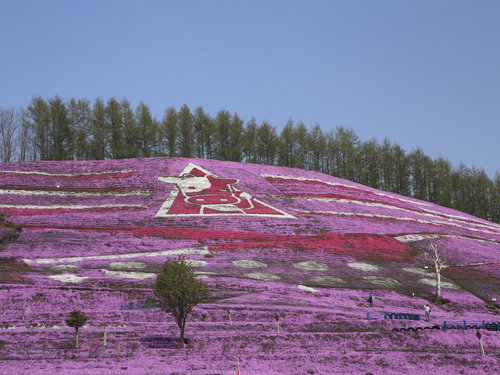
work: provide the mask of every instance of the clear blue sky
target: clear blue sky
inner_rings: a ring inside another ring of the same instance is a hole
[[[267,120],[280,130],[289,118],[311,125],[318,123],[326,130],[341,125],[355,130],[361,140],[389,138],[409,151],[419,146],[431,157],[445,156],[457,167],[459,163],[484,168],[491,178],[500,165],[500,1],[423,0],[309,1],[278,0],[214,1],[34,0],[0,0],[0,107],[27,106],[33,96],[94,99],[127,98],[135,107],[141,100],[149,105],[154,115],[161,120],[166,106],[187,104],[192,109],[200,105],[213,116],[221,109],[237,112],[246,122],[252,115],[259,121]]]

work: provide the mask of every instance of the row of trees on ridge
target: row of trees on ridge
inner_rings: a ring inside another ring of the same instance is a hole
[[[408,152],[386,138],[381,144],[376,140],[361,141],[353,130],[339,126],[334,130],[324,131],[319,124],[309,127],[302,122],[287,121],[279,134],[276,127],[265,121],[258,123],[253,117],[246,122],[236,114],[222,109],[213,117],[200,106],[192,110],[185,104],[181,108],[167,107],[161,121],[153,117],[148,106],[142,102],[134,109],[126,99],[118,100],[111,98],[106,102],[99,98],[92,103],[87,99],[71,98],[68,102],[57,96],[47,99],[35,96],[27,108],[0,108],[0,161],[59,160],[96,160],[164,156],[193,157],[293,167],[318,171],[380,189],[432,202],[496,222],[500,222],[500,172],[491,180],[483,169],[461,165],[455,167],[445,158],[430,159],[420,148]]]

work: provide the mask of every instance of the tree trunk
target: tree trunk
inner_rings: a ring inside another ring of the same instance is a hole
[[[80,349],[79,348],[79,337],[78,328],[76,328],[76,350]]]
[[[181,348],[184,348],[184,330],[185,324],[183,321],[180,326],[180,342]]]
[[[436,272],[437,285],[437,289],[436,296],[437,301],[441,301],[442,300],[441,289],[441,277],[440,272]]]

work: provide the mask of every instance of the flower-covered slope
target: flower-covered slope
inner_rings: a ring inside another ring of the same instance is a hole
[[[352,374],[388,366],[395,373],[418,373],[421,369],[390,341],[403,339],[383,333],[404,323],[374,325],[366,319],[366,313],[381,310],[418,313],[435,290],[432,270],[424,268],[422,250],[435,240],[448,258],[449,266],[443,272],[443,295],[451,301],[446,307],[433,306],[434,325],[448,319],[495,320],[484,304],[499,296],[500,225],[456,211],[315,172],[251,164],[177,158],[153,158],[106,161],[44,162],[0,164],[0,210],[11,215],[9,220],[25,228],[17,241],[0,249],[0,303],[3,310],[0,339],[5,345],[3,365],[19,369],[19,359],[36,359],[22,364],[27,373],[39,368],[46,374],[51,366],[61,366],[70,374],[81,373],[66,357],[66,347],[71,347],[71,337],[64,325],[65,313],[76,308],[87,312],[91,323],[82,329],[85,364],[89,361],[99,369],[94,373],[106,373],[96,358],[116,358],[116,349],[121,343],[122,357],[129,354],[130,373],[143,373],[143,365],[175,360],[172,371],[233,373],[234,358],[239,357],[245,373],[291,373],[292,368],[306,366],[297,373],[329,373],[333,364],[329,350],[346,351],[353,358]],[[170,338],[177,334],[175,325],[156,309],[131,309],[154,303],[151,288],[160,267],[168,257],[184,255],[194,268],[196,274],[210,285],[215,303],[200,306],[187,333],[194,339],[191,359],[150,348],[148,343],[164,329]],[[435,335],[429,334],[414,344],[433,348],[429,367],[442,361]],[[373,335],[373,347],[382,348],[369,369],[365,364],[366,335]],[[265,349],[274,342],[275,313],[282,315],[282,328],[286,333],[274,349]],[[446,349],[469,353],[477,345],[457,343],[448,338]],[[110,330],[110,346],[97,353],[105,326]],[[368,288],[374,292],[375,306],[364,304]],[[227,307],[233,311],[233,327],[227,328]],[[113,374],[124,367],[120,360],[111,366]],[[449,373],[457,373],[458,364],[448,363]],[[150,368],[149,373],[164,373],[163,368]],[[343,335],[338,344],[331,344],[340,331]],[[499,341],[492,333],[491,346]],[[465,362],[476,363],[471,354]],[[307,360],[314,351],[316,361]],[[442,333],[437,341],[447,342]],[[56,364],[43,361],[52,357]],[[493,357],[487,366],[495,367]]]
[[[201,248],[218,251],[265,248],[326,252],[361,260],[388,261],[414,261],[418,254],[408,245],[435,238],[439,240],[455,265],[498,261],[500,244],[500,225],[429,203],[377,190],[330,176],[310,171],[259,165],[179,158],[152,158],[105,161],[9,163],[0,165],[0,210],[12,215],[10,220],[25,227],[24,237],[44,238],[44,241],[32,241],[27,263],[36,263],[38,257],[49,258],[76,255],[84,257],[109,253],[137,251],[137,247],[127,245],[138,237],[146,238],[150,246],[164,249]],[[10,246],[11,255],[16,256],[18,247]],[[86,238],[94,240],[91,247]]]

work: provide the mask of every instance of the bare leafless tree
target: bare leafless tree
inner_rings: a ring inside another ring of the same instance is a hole
[[[441,283],[441,273],[442,269],[448,265],[448,261],[446,256],[443,251],[438,245],[437,241],[431,241],[430,244],[430,249],[425,250],[424,255],[426,262],[430,262],[433,267],[436,280],[436,302],[442,302]]]
[[[16,110],[12,107],[5,109],[0,107],[0,162],[9,162],[14,159],[15,147],[15,135],[17,130],[19,126],[19,117]]]
[[[28,122],[26,118],[27,116],[26,112],[22,107],[19,111],[20,119],[20,126],[18,132],[17,143],[19,147],[19,161],[24,161],[33,160],[33,158],[30,158],[30,146],[32,145],[32,141],[30,139],[31,130]]]

